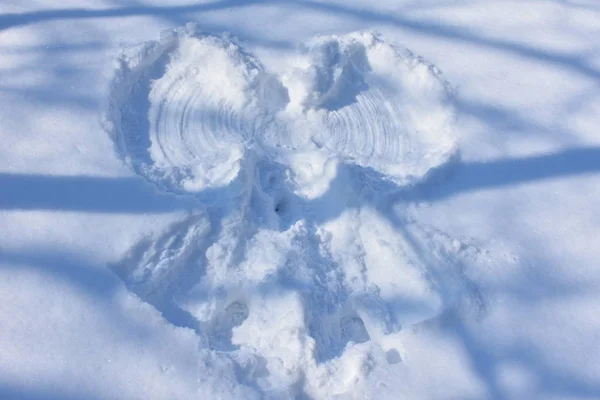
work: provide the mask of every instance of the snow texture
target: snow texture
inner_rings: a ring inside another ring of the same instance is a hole
[[[441,315],[447,309],[461,308],[470,318],[479,318],[486,307],[480,293],[463,272],[462,252],[477,254],[478,250],[408,220],[404,211],[391,208],[389,198],[427,179],[431,171],[443,169],[456,157],[457,146],[453,137],[453,112],[450,89],[434,66],[370,33],[320,37],[309,42],[281,77],[268,72],[253,55],[228,38],[196,33],[193,26],[161,34],[161,38],[123,51],[112,87],[108,127],[119,152],[134,170],[162,190],[196,198],[206,210],[184,218],[160,236],[136,245],[123,261],[112,266],[133,292],[159,309],[173,324],[194,329],[208,349],[228,353],[242,372],[243,378],[268,398],[288,398],[302,395],[320,398],[357,391],[366,370],[402,361],[402,347],[392,337],[403,329]]]
[[[169,0],[0,0],[0,373],[0,400],[211,399],[424,399],[555,400],[600,398],[600,268],[600,135],[600,6],[593,0],[479,0],[375,0]]]
[[[323,195],[340,165],[349,165],[372,171],[391,183],[402,186],[420,181],[432,170],[446,164],[456,152],[456,145],[451,131],[453,116],[447,85],[439,76],[437,69],[405,50],[394,47],[372,34],[358,33],[340,37],[319,37],[306,46],[306,51],[284,75],[279,77],[266,71],[256,58],[230,40],[208,35],[195,34],[194,24],[189,24],[186,30],[163,33],[160,39],[124,51],[111,92],[111,132],[120,152],[136,171],[163,189],[180,193],[193,193],[233,186],[245,185],[232,183],[257,168],[269,170],[269,166],[254,167],[259,162],[286,167],[288,186],[300,196],[312,198]]]

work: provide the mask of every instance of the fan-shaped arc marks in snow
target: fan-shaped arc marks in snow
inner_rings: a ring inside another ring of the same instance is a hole
[[[375,170],[399,185],[416,183],[430,171],[452,160],[456,147],[450,131],[454,114],[449,106],[447,86],[434,68],[406,51],[401,51],[370,34],[318,38],[309,44],[301,62],[292,66],[280,78],[267,72],[255,58],[231,41],[213,36],[192,34],[182,30],[157,42],[151,42],[123,54],[111,94],[108,126],[123,155],[139,173],[165,190],[191,194],[225,186],[235,180],[250,152],[261,158],[285,164],[290,170],[289,178],[296,191],[303,196],[313,197],[323,192],[334,175],[331,170],[340,161]]]
[[[167,35],[159,42],[150,42],[133,49],[126,50],[121,56],[119,69],[112,87],[107,124],[120,152],[138,173],[167,191],[192,192],[222,186],[230,182],[237,176],[245,144],[255,138],[254,130],[262,128],[262,120],[269,120],[259,102],[264,101],[266,107],[270,106],[266,100],[263,86],[269,84],[259,63],[232,42],[213,36],[193,36],[179,31],[178,35]]]

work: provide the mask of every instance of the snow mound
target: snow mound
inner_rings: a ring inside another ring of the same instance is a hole
[[[268,73],[254,57],[227,38],[196,34],[188,28],[126,51],[120,58],[110,98],[109,129],[120,153],[135,171],[162,189],[195,197],[205,210],[192,213],[160,235],[143,239],[114,269],[133,292],[156,307],[172,324],[196,330],[203,347],[238,364],[240,381],[258,389],[265,398],[330,397],[337,394],[357,393],[372,369],[402,361],[403,347],[397,335],[404,328],[439,316],[446,308],[466,307],[479,310],[484,303],[464,271],[480,250],[413,222],[388,197],[389,192],[424,179],[431,170],[445,166],[457,151],[451,132],[452,115],[446,85],[433,66],[369,33],[316,38],[281,77]]]
[[[163,35],[161,39],[124,52],[112,87],[109,114],[110,129],[120,152],[136,171],[165,190],[183,193],[195,193],[226,186],[234,182],[249,159],[256,156],[288,166],[292,188],[304,197],[316,197],[326,191],[340,163],[349,163],[374,170],[398,185],[413,184],[424,178],[428,172],[448,162],[457,150],[451,131],[453,116],[446,85],[435,68],[405,50],[392,46],[373,34],[361,33],[315,39],[281,77],[268,73],[256,58],[228,39],[209,35],[198,35],[189,29]]]

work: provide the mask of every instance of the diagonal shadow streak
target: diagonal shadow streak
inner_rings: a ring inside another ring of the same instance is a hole
[[[600,80],[600,71],[585,63],[578,56],[572,56],[517,43],[498,38],[486,37],[476,32],[460,28],[456,26],[423,20],[408,19],[396,14],[386,14],[365,8],[353,8],[340,4],[323,3],[312,0],[294,0],[294,3],[318,10],[337,13],[351,17],[366,19],[370,21],[388,24],[429,36],[455,40],[484,47],[488,47],[513,53],[526,58],[553,63],[562,67],[575,71],[596,81]]]
[[[18,174],[0,173],[0,209],[11,210],[40,210],[103,213],[161,213],[195,208],[199,207],[192,199],[158,192],[155,188],[139,177],[110,178],[106,177],[80,176],[59,176],[35,174]]]
[[[34,174],[18,174],[0,173],[0,209],[11,210],[43,210],[103,213],[160,213],[178,210],[188,210],[201,207],[201,203],[190,197],[161,193],[142,179],[137,177],[125,178],[114,178],[83,176],[58,176]],[[460,163],[454,166],[453,177],[443,183],[432,184],[439,179],[431,179],[411,188],[391,188],[391,191],[400,191],[404,199],[416,201],[439,201],[459,194],[570,176],[596,173],[600,172],[600,147],[583,147],[570,149],[557,153],[521,158],[510,158],[487,162],[476,162]],[[322,203],[335,201],[326,194],[314,201]],[[370,175],[377,174],[373,171],[365,172]]]
[[[17,250],[1,249],[0,254],[0,269],[10,274],[26,270],[35,272],[46,279],[52,276],[52,280],[61,281],[80,293],[82,297],[99,307],[92,312],[128,334],[124,337],[138,346],[151,338],[155,327],[131,318],[131,309],[122,308],[116,300],[123,289],[121,280],[107,268],[85,257],[66,251],[34,246]],[[33,380],[25,386],[17,382],[8,381],[0,375],[0,399],[49,400],[77,400],[82,399],[103,400],[107,397],[98,393],[89,392],[84,385],[77,388],[76,393],[71,389],[58,384],[40,385]],[[69,313],[70,302],[66,302],[58,307],[67,307],[62,311]],[[170,322],[177,321],[177,314]],[[37,379],[44,378],[44,374],[40,374]],[[6,344],[11,344],[10,338]],[[54,375],[50,374],[51,380]]]
[[[427,181],[406,192],[406,199],[414,200],[438,201],[458,194],[496,188],[537,182],[571,176],[600,173],[600,147],[583,147],[568,149],[561,152],[518,158],[507,158],[494,161],[458,163],[452,168],[452,177],[437,185],[432,185],[431,181]]]
[[[29,384],[27,385],[5,381],[1,381],[0,384],[0,398],[5,399],[36,400],[80,400],[84,398],[90,400],[103,400],[106,398],[90,392],[80,393],[76,395],[70,395],[61,390],[51,386],[45,387],[35,387]]]
[[[367,8],[358,8],[340,4],[333,4],[310,0],[266,0],[262,1],[252,0],[224,0],[200,4],[188,4],[172,6],[133,6],[104,9],[69,8],[35,11],[23,13],[11,13],[0,15],[0,31],[6,29],[38,22],[53,20],[102,18],[140,16],[168,16],[172,17],[189,13],[215,11],[225,9],[246,7],[257,4],[280,4],[285,6],[290,4],[302,8],[385,24],[394,26],[428,36],[454,40],[465,43],[504,51],[537,61],[548,62],[573,71],[596,81],[600,81],[600,71],[589,65],[580,56],[565,54],[549,50],[542,50],[535,47],[498,38],[486,37],[476,32],[436,21],[421,20],[405,18],[398,14],[383,13]]]

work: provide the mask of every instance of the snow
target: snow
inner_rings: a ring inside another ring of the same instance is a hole
[[[409,398],[572,399],[600,397],[599,249],[600,91],[599,8],[591,1],[424,1],[268,1],[191,2],[74,0],[67,2],[3,2],[0,11],[0,295],[0,399],[211,398]]]
[[[438,79],[439,72],[405,50],[401,52],[374,35],[357,33],[343,37],[321,37],[308,46],[307,55],[298,57],[281,79],[265,70],[258,60],[228,40],[196,33],[198,27],[188,22],[186,29],[162,32],[161,41],[150,41],[136,48],[126,50],[120,59],[110,96],[110,109],[106,125],[120,152],[136,171],[166,190],[178,192],[196,192],[225,187],[242,174],[242,169],[253,170],[252,159],[278,163],[285,167],[292,187],[304,197],[322,196],[336,175],[337,164],[350,164],[382,173],[386,179],[399,185],[413,184],[452,158],[457,150],[451,132],[453,116],[445,82]]]

